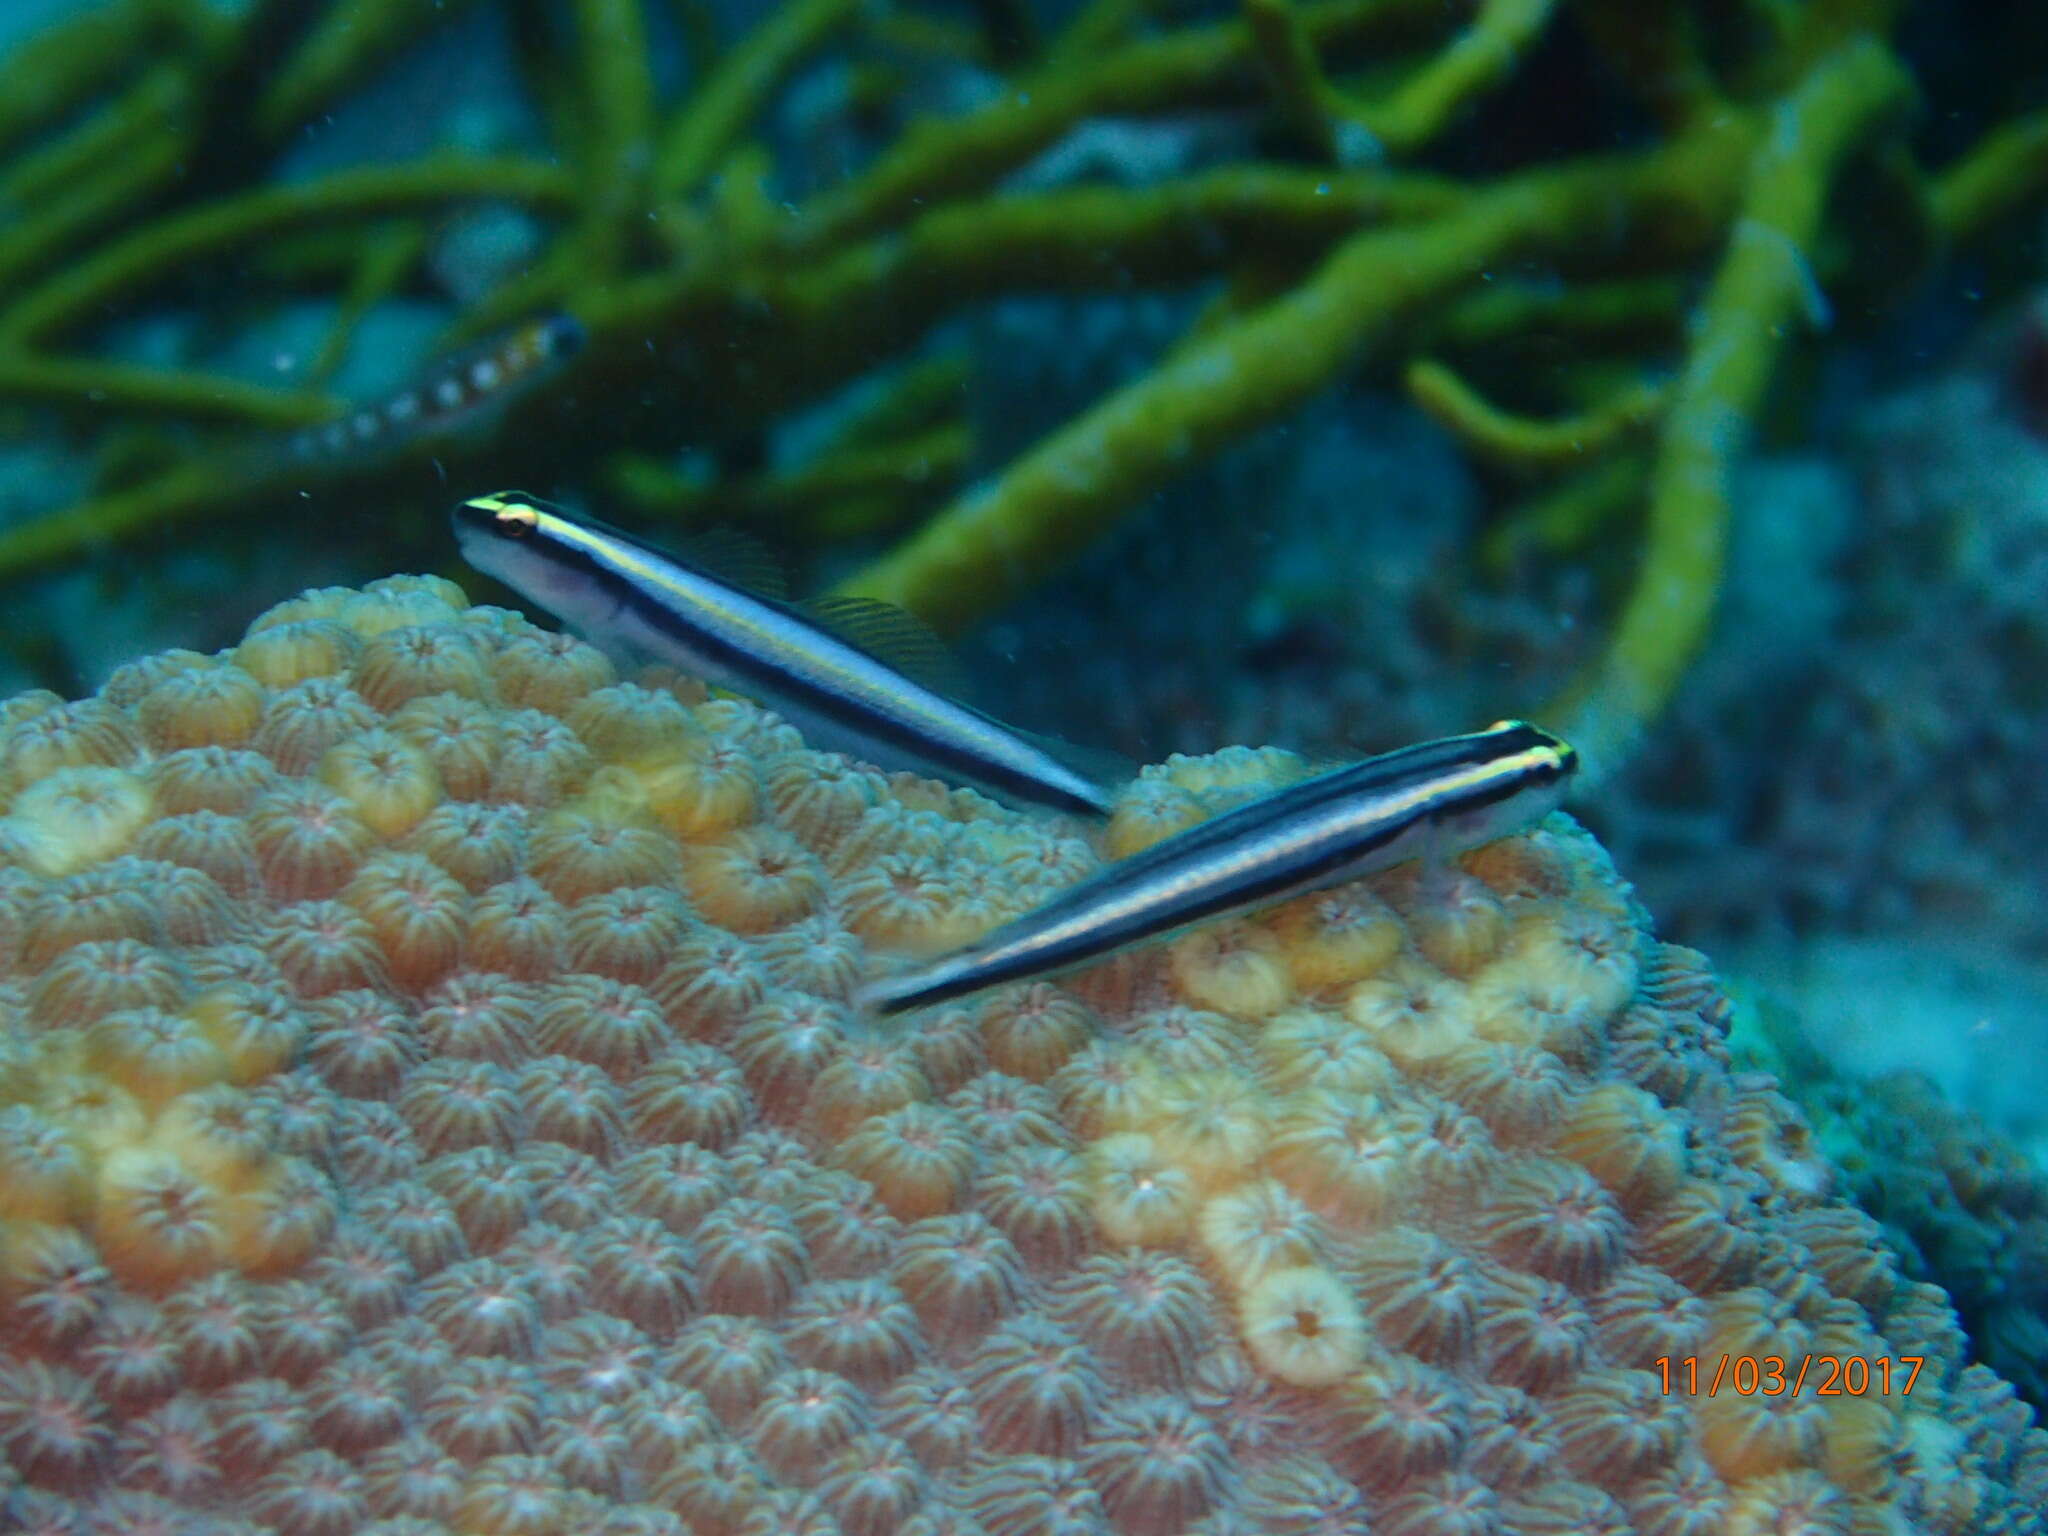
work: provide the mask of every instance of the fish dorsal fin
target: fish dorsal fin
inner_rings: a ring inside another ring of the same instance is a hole
[[[721,581],[766,599],[785,600],[788,595],[787,579],[778,560],[767,547],[751,535],[730,527],[713,527],[689,535],[675,546],[676,553],[690,564]]]
[[[801,610],[819,626],[891,666],[926,687],[955,698],[965,696],[965,679],[956,659],[943,642],[924,622],[905,609],[876,599],[829,594],[806,601]]]

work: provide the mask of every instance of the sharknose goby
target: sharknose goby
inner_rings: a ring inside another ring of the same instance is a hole
[[[821,606],[816,616],[775,597],[760,594],[601,524],[571,516],[517,492],[472,498],[454,509],[454,527],[464,558],[602,645],[624,646],[767,704],[795,725],[813,745],[841,751],[887,769],[904,769],[989,791],[1007,800],[1090,816],[1106,814],[1110,792],[1098,778],[1066,763],[1047,746],[909,676],[862,645],[859,633],[920,643],[909,616],[886,606],[844,599]]]
[[[1524,722],[1503,722],[1483,731],[1414,745],[1304,780],[1179,832],[1110,866],[968,946],[906,973],[876,980],[863,995],[865,1006],[885,1015],[958,997],[998,984],[1053,974],[1203,921],[1347,881],[1419,856],[1441,858],[1521,830],[1558,806],[1577,765],[1577,753],[1565,741]]]

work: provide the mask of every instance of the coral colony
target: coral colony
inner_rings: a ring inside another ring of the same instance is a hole
[[[80,702],[28,693],[5,706],[0,779],[0,1495],[8,1529],[385,1536],[804,1532],[850,1536],[1554,1533],[2039,1532],[2048,1502],[2048,1439],[1965,1343],[1944,1293],[1906,1280],[1769,1080],[1729,1067],[1726,1004],[1698,954],[1658,942],[1596,845],[1561,815],[1431,873],[1410,865],[1121,955],[1056,984],[1035,981],[877,1026],[849,1005],[876,956],[941,952],[1120,857],[1302,774],[1286,753],[1236,749],[1147,768],[1100,831],[816,752],[772,716],[669,673],[622,681],[602,654],[421,577],[288,601],[227,652],[145,657]]]

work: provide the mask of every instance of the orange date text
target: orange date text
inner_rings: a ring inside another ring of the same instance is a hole
[[[1725,1354],[1718,1356],[1658,1357],[1653,1363],[1665,1395],[1716,1396],[1725,1391],[1740,1396],[1797,1395],[1806,1390],[1823,1397],[1910,1394],[1924,1363],[1924,1356],[1879,1357],[1815,1355],[1792,1356]]]

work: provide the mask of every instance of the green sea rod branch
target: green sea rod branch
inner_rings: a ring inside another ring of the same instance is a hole
[[[310,380],[323,382],[331,377],[345,359],[349,344],[365,316],[397,290],[425,252],[429,235],[422,219],[401,220],[365,236],[360,254],[321,345],[305,372]]]
[[[81,178],[92,178],[151,134],[180,133],[192,98],[191,71],[183,61],[170,60],[152,66],[122,92],[70,128],[14,159],[0,175],[0,217],[11,223],[32,212],[39,203],[70,190]]]
[[[1788,332],[1822,303],[1809,263],[1831,184],[1844,159],[1911,90],[1909,77],[1882,44],[1862,39],[1825,58],[1768,113],[1726,251],[1698,313],[1691,350],[1675,384],[1656,450],[1642,562],[1603,659],[1555,713],[1596,772],[1613,769],[1666,705],[1709,630],[1723,568],[1729,515],[1729,480],[1747,444],[1752,420]]]
[[[646,206],[645,190],[651,169],[655,103],[641,0],[573,0],[580,55],[580,79],[583,128],[578,180],[584,196],[584,214],[573,242],[583,277],[602,280],[620,270]]]
[[[294,127],[317,114],[383,63],[429,30],[447,23],[470,5],[474,0],[438,0],[429,6],[417,0],[339,0],[315,24],[267,83],[251,118],[259,133],[269,142],[280,140]]]
[[[0,400],[57,405],[83,414],[139,416],[229,423],[265,430],[293,429],[331,420],[346,408],[346,402],[319,392],[281,390],[221,376],[90,359],[0,354]]]
[[[1049,65],[1067,64],[1095,57],[1103,50],[1125,43],[1151,8],[1147,0],[1088,0],[1054,39],[1047,51],[1045,62]]]
[[[1372,149],[1410,155],[1443,133],[1462,108],[1506,76],[1550,22],[1555,0],[1484,0],[1474,18],[1449,44],[1382,101],[1359,101],[1330,81],[1321,68],[1314,45],[1292,0],[1243,0],[1243,12],[1284,112],[1325,155],[1346,162],[1358,160],[1363,149],[1346,149],[1346,140],[1360,138]]]
[[[1477,550],[1479,567],[1495,578],[1506,578],[1525,555],[1539,552],[1553,558],[1584,551],[1622,521],[1640,510],[1650,471],[1648,450],[1623,448],[1590,463],[1503,512],[1498,521],[1481,536]]]
[[[0,580],[76,557],[81,551],[109,547],[146,530],[169,526],[181,518],[218,504],[223,492],[223,475],[217,463],[197,461],[183,464],[130,489],[97,498],[62,512],[0,530]]]
[[[1574,8],[1576,21],[1600,52],[1617,81],[1643,99],[1670,132],[1679,132],[1688,124],[1702,121],[1724,105],[1724,93],[1705,63],[1699,44],[1698,19],[1691,6],[1677,2],[1645,4],[1638,0],[1580,0]]]
[[[547,113],[575,163],[581,213],[574,228],[553,240],[531,265],[511,276],[450,323],[435,341],[437,351],[466,345],[536,311],[569,305],[579,289],[588,293],[626,273],[635,244],[646,230],[653,163],[656,104],[646,58],[644,19],[637,0],[574,0],[578,54],[570,92],[549,89],[537,67],[549,59],[535,32],[528,49],[532,90],[553,108]]]
[[[1943,237],[1952,244],[1965,243],[2020,208],[2041,199],[2048,190],[2048,109],[2018,117],[1995,128],[1936,177],[1931,190],[1932,216]]]
[[[80,127],[14,167],[7,187],[8,201],[23,204],[21,217],[0,233],[0,290],[11,290],[34,278],[85,237],[132,218],[153,196],[178,181],[195,140],[192,81],[185,65],[170,61],[151,70],[138,83]]]
[[[1554,11],[1554,0],[1484,0],[1475,18],[1450,44],[1383,100],[1360,107],[1359,120],[1392,153],[1409,155],[1441,134],[1462,109],[1507,76],[1549,25]]]
[[[1577,282],[1570,284],[1497,281],[1448,305],[1422,342],[1434,348],[1467,349],[1520,341],[1532,335],[1564,336],[1596,349],[1613,346],[1635,349],[1675,334],[1691,294],[1690,281],[1674,273]]]
[[[573,204],[574,178],[557,167],[532,160],[441,154],[408,164],[348,170],[307,182],[266,187],[163,218],[108,246],[15,301],[0,314],[0,345],[19,347],[45,341],[162,278],[185,262],[318,221],[345,220],[435,207],[467,200],[501,199],[555,210]]]
[[[1350,107],[1325,79],[1313,45],[1290,0],[1242,0],[1241,10],[1272,91],[1275,106],[1294,134],[1324,159],[1341,163],[1347,159],[1340,147],[1340,127],[1351,118]]]
[[[974,0],[974,8],[978,14],[989,57],[999,65],[1009,65],[1041,52],[1042,44],[1038,25],[1028,0]]]
[[[1545,420],[1513,413],[1488,400],[1451,369],[1435,360],[1423,358],[1411,362],[1405,374],[1405,385],[1418,406],[1461,441],[1478,458],[1517,472],[1544,472],[1580,463],[1605,452],[1619,441],[1640,434],[1658,419],[1666,398],[1665,387],[1641,380],[1616,391],[1610,398],[1572,416]]]
[[[63,20],[18,45],[0,65],[0,151],[112,86],[131,69],[165,29],[161,6],[142,0],[122,0]]]
[[[872,168],[846,186],[821,195],[806,206],[791,238],[804,250],[832,246],[890,225],[915,209],[987,187],[1088,118],[1189,107],[1224,96],[1243,97],[1255,88],[1255,52],[1248,28],[1239,22],[1183,30],[1127,44],[1087,63],[1073,62],[1033,72],[990,106],[963,117],[915,125]],[[1318,49],[1338,46],[1434,10],[1435,0],[1332,0],[1301,12],[1311,40]]]
[[[1665,218],[1670,203],[1693,200],[1705,214],[1732,194],[1732,176],[1712,173],[1718,159],[1688,143],[1633,164],[1600,161],[1518,177],[1472,194],[1464,207],[1427,223],[1359,234],[1338,247],[1307,280],[1283,298],[1220,328],[1151,373],[1115,392],[1011,464],[998,478],[953,503],[900,547],[852,578],[842,590],[906,606],[941,628],[956,630],[1023,590],[1163,484],[1232,439],[1295,406],[1350,366],[1393,323],[1427,309],[1496,261],[1604,238],[1617,240],[1636,218]]]
[[[773,94],[798,65],[856,13],[861,0],[791,0],[726,53],[691,93],[660,135],[652,177],[655,197],[666,200],[692,190],[706,180]]]
[[[1077,187],[1036,194],[1010,194],[942,206],[895,234],[864,242],[820,261],[777,267],[688,267],[634,278],[578,309],[593,333],[591,351],[606,354],[622,388],[658,387],[675,370],[646,364],[646,338],[674,338],[708,369],[721,358],[744,359],[746,402],[760,413],[784,408],[869,369],[959,303],[1023,286],[1081,291],[1209,277],[1248,257],[1281,252],[1306,264],[1362,225],[1431,218],[1462,206],[1470,188],[1444,178],[1253,165],[1227,167],[1142,189]],[[730,402],[730,389],[713,385],[713,402]]]
[[[1296,169],[1237,167],[1140,195],[1097,188],[991,200],[930,214],[901,237],[875,241],[812,269],[777,275],[747,270],[643,277],[594,295],[581,314],[592,335],[583,363],[618,396],[679,386],[674,365],[645,345],[649,337],[683,336],[713,372],[693,386],[747,422],[802,401],[873,367],[957,303],[1023,281],[1085,289],[1104,285],[1102,238],[1123,280],[1205,275],[1236,250],[1268,249],[1291,241],[1312,252],[1374,213],[1423,215],[1455,207],[1466,194],[1440,179],[1362,173],[1340,176]],[[0,536],[0,581],[77,555],[97,542],[230,514],[262,489],[263,476],[218,463],[212,475],[180,474],[40,517]],[[606,412],[588,440],[607,447],[633,438],[634,428]],[[346,476],[350,466],[317,464],[298,468],[308,484]],[[744,388],[716,369],[743,366]],[[951,449],[925,460],[951,462]]]
[[[1085,186],[948,205],[915,222],[897,239],[878,248],[885,259],[962,295],[1016,284],[1112,284],[1123,272],[1157,281],[1207,276],[1227,252],[1312,259],[1363,227],[1417,224],[1458,212],[1471,196],[1470,187],[1443,177],[1378,171],[1318,172],[1283,166],[1241,165],[1195,174],[1140,190]]]
[[[610,489],[646,515],[665,517],[691,526],[764,524],[772,526],[779,538],[846,526],[850,508],[859,505],[863,524],[889,519],[891,512],[933,502],[958,480],[973,446],[966,426],[951,422],[895,442],[840,450],[794,469],[701,484],[685,478],[661,461],[621,454],[604,475]],[[907,517],[893,517],[899,527]]]

